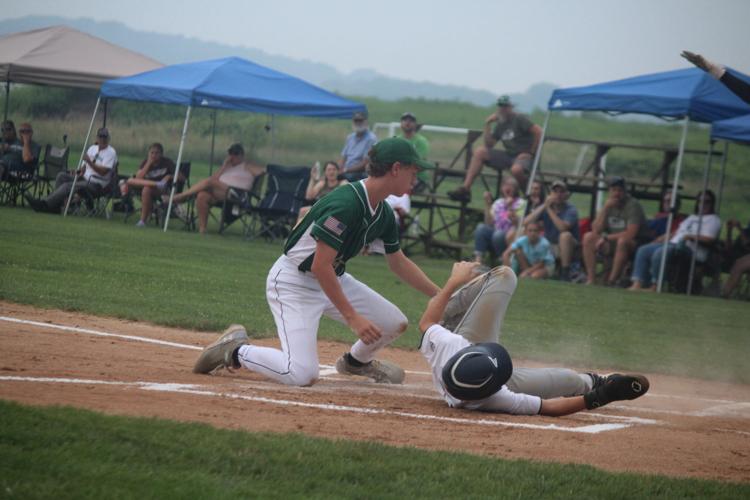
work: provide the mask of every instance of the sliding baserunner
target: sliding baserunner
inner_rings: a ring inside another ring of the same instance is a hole
[[[556,368],[514,368],[509,353],[498,343],[504,317],[517,283],[516,274],[507,266],[498,267],[474,279],[476,263],[461,262],[454,264],[451,275],[440,292],[431,299],[420,321],[419,327],[423,334],[420,350],[431,367],[433,382],[436,389],[451,407],[525,415],[561,416],[606,405],[612,401],[636,399],[646,393],[650,383],[644,376],[612,374],[606,377],[593,373],[578,373],[568,369]]]
[[[410,142],[400,138],[390,138],[377,143],[369,152],[370,165],[367,179],[339,187],[317,202],[292,232],[286,243],[283,254],[272,267],[268,275],[266,293],[281,343],[281,350],[248,344],[248,338],[243,326],[233,325],[214,343],[205,349],[193,368],[196,373],[207,373],[219,367],[243,367],[285,384],[303,386],[312,384],[319,376],[317,334],[320,318],[324,315],[348,325],[360,339],[335,364],[339,373],[366,376],[383,383],[402,383],[404,371],[393,363],[375,359],[377,352],[397,338],[407,328],[407,318],[396,306],[345,271],[346,262],[361,252],[363,246],[379,238],[384,241],[387,263],[392,272],[415,289],[431,297],[440,290],[400,249],[398,229],[392,209],[384,200],[389,195],[402,196],[415,185],[419,169],[433,169],[433,165],[422,160]]]

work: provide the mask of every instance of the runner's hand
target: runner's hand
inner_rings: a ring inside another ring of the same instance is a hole
[[[480,264],[477,262],[465,262],[458,262],[454,263],[449,280],[459,286],[465,284],[477,275],[477,268]]]

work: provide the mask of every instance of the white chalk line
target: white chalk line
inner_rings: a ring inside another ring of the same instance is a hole
[[[629,428],[631,424],[621,423],[614,423],[596,424],[573,427],[562,426],[555,424],[530,424],[488,419],[474,419],[455,417],[449,417],[383,409],[296,401],[255,396],[226,392],[219,392],[207,390],[203,386],[192,384],[146,382],[142,381],[132,382],[110,381],[90,379],[43,377],[0,376],[0,381],[19,382],[53,383],[87,385],[102,385],[128,387],[135,387],[143,390],[172,393],[188,394],[200,396],[228,398],[284,406],[292,406],[316,409],[325,411],[394,416],[415,419],[471,425],[504,427],[534,430],[548,430],[573,433],[593,434]]]
[[[733,433],[745,436],[750,436],[750,432],[731,429],[715,428],[711,430],[722,432]]]
[[[165,341],[153,339],[147,337],[110,333],[101,331],[42,322],[21,319],[4,316],[0,316],[0,320],[10,322],[30,325],[70,332],[87,334],[104,337],[119,338],[154,344],[193,350],[202,350],[202,348],[196,346]]]
[[[202,347],[154,339],[146,337],[113,333],[52,323],[34,321],[0,315],[0,320],[10,322],[41,327],[76,333],[83,333],[97,336],[117,338],[191,350],[202,350]],[[706,413],[701,412],[711,412],[714,407],[695,412],[684,412],[618,405],[611,405],[612,408],[645,411],[656,413],[670,414],[686,416],[717,416],[722,414]],[[662,398],[683,399],[693,401],[700,401],[725,405],[743,405],[748,403],[741,401],[726,400],[654,393],[648,393],[644,397],[653,398]],[[320,378],[330,378],[338,373],[333,365],[320,365]],[[430,372],[406,370],[406,373],[431,376]]]

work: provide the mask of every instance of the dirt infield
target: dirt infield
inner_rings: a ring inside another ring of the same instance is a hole
[[[427,366],[418,352],[387,350],[382,356],[400,363],[408,372],[404,386],[387,386],[337,375],[330,367],[347,346],[330,342],[320,342],[321,380],[310,388],[291,388],[272,383],[246,371],[207,376],[191,374],[191,367],[201,347],[213,340],[216,335],[0,302],[0,398],[36,405],[69,405],[114,414],[148,416],[207,423],[220,427],[254,431],[299,432],[320,437],[377,441],[392,445],[467,452],[498,457],[587,464],[609,470],[750,482],[750,386],[718,383],[651,374],[651,393],[638,401],[611,405],[601,410],[562,418],[526,417],[475,413],[447,408],[432,390]],[[535,366],[533,362],[514,360],[518,366]],[[264,340],[259,344],[276,345],[276,341]]]

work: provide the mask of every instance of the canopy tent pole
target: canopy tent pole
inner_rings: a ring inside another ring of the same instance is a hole
[[[188,106],[187,109],[182,133],[178,152],[177,163],[174,178],[172,185],[166,216],[164,228],[164,232],[167,231],[171,213],[171,209],[173,204],[173,198],[175,194],[177,179],[179,178],[180,168],[187,132],[192,106]]]
[[[9,105],[10,81],[9,80],[6,81],[5,102],[4,117],[4,121],[8,121]]]
[[[703,219],[703,206],[704,194],[708,186],[709,175],[711,168],[714,144],[714,140],[710,140],[709,144],[709,148],[703,175],[703,185],[702,190],[699,196],[699,209],[698,213],[699,217],[697,232],[694,251],[692,252],[687,291],[687,295],[691,295],[695,266],[699,244],[699,239],[701,234]]]
[[[272,162],[276,161],[275,160],[276,140],[275,119],[275,115],[271,114],[271,147],[272,145],[271,158]]]
[[[541,137],[534,157],[534,161],[532,169],[527,185],[526,195],[529,196],[531,192],[531,188],[535,178],[539,163],[540,163],[541,155],[542,148],[544,143],[549,120],[551,112],[552,111],[548,110],[543,124]]]
[[[599,180],[596,183],[595,202],[596,210],[597,214],[601,209],[604,203],[604,199],[603,192],[607,189],[606,178],[607,172],[607,168],[606,163],[607,155],[606,153],[600,157],[599,162],[598,169],[599,171],[597,176]]]
[[[106,127],[107,125],[108,99],[104,98],[103,109],[103,118],[102,127]]]
[[[715,213],[720,216],[721,205],[723,196],[723,192],[725,179],[725,170],[728,153],[729,141],[725,141],[724,146],[721,165],[720,181],[718,193],[718,200],[717,200]]]
[[[665,239],[662,248],[662,252],[657,287],[657,292],[661,293],[668,249],[670,237],[670,232],[671,226],[674,216],[674,212],[677,198],[679,194],[679,182],[683,160],[686,140],[689,122],[689,118],[687,115],[684,120],[682,136],[680,142],[677,161],[672,189],[672,194],[670,204],[670,210],[664,235]]]
[[[79,161],[76,165],[76,173],[74,176],[69,195],[64,210],[63,217],[67,216],[68,211],[75,189],[75,185],[78,178],[78,171],[83,161],[83,159],[92,130],[101,99],[101,95],[97,99],[88,130],[84,141],[82,150]]]
[[[215,151],[216,122],[217,116],[217,110],[213,108],[212,113],[212,130],[211,147],[209,163],[209,175],[211,175],[213,170],[214,157]]]

